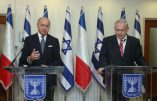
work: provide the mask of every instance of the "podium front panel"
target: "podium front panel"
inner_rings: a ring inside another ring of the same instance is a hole
[[[12,86],[11,84],[12,94],[7,96],[11,96],[12,101],[20,101],[21,93],[22,91],[23,93],[22,95],[23,99],[31,100],[35,101],[44,99],[46,95],[45,96],[46,88],[47,77],[49,77],[53,75],[56,77],[57,77],[57,74],[62,73],[64,69],[63,66],[54,66],[44,67],[38,66],[35,66],[31,67],[6,67],[5,69],[13,75],[9,77],[8,76],[8,80],[12,80]],[[58,78],[54,79],[57,80],[57,79]],[[6,93],[9,94],[11,93]]]
[[[145,101],[149,100],[152,101],[152,73],[156,71],[157,69],[156,67],[140,66],[141,67],[133,66],[109,66],[105,68],[105,80],[106,86],[107,84],[106,90],[108,94],[108,101],[131,101],[129,100],[138,101]]]

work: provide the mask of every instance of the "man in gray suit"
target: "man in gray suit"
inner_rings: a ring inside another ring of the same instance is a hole
[[[57,66],[62,65],[62,62],[60,56],[60,48],[58,39],[48,34],[50,27],[50,21],[49,19],[45,17],[42,17],[38,19],[37,28],[38,26],[38,31],[37,33],[26,38],[24,44],[24,48],[23,48],[21,57],[19,63],[22,64],[30,66]],[[47,77],[46,82],[47,82],[46,86],[47,90],[46,94],[46,101],[53,101],[54,94],[54,90],[56,85],[56,75],[52,75],[48,74]]]
[[[111,66],[109,65],[116,66],[135,66],[135,63],[140,66],[142,66],[145,64],[142,52],[142,47],[141,49],[140,41],[136,38],[128,35],[127,33],[129,29],[129,27],[127,21],[123,19],[122,19],[115,21],[114,31],[115,29],[115,35],[109,36],[105,38],[104,37],[103,44],[100,55],[99,59],[100,63],[100,68],[98,69],[98,73],[101,74],[103,74],[103,72],[106,66]],[[114,75],[113,80],[113,84],[112,86],[113,90],[112,96],[113,94],[113,100],[111,101],[127,101],[128,99],[122,96],[121,91],[122,90],[118,91],[117,92],[117,88],[114,86],[120,85],[120,90],[121,88],[121,78],[120,80],[118,84],[117,85],[117,80],[119,79],[115,73]],[[118,98],[119,97],[121,98]]]

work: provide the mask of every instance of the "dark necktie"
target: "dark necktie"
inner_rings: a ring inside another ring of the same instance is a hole
[[[123,49],[123,42],[125,41],[121,40],[120,41],[120,46],[119,44],[120,52],[121,57],[123,57],[124,54]]]
[[[41,38],[41,48],[43,54],[45,43],[45,41],[44,36],[41,36],[42,40]]]

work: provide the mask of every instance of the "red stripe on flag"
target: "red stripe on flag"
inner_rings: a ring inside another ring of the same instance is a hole
[[[91,72],[90,67],[86,64],[77,56],[76,57],[76,82],[79,87],[83,90],[85,91],[88,87],[90,83],[91,79]]]
[[[3,54],[2,53],[1,61],[1,65],[0,69],[1,67],[0,72],[1,77],[0,80],[2,83],[3,87],[7,90],[11,84],[12,82],[13,74],[10,72],[4,69],[5,67],[10,65],[11,63],[11,61]]]

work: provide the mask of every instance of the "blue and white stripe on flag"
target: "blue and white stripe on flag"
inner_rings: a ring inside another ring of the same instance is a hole
[[[24,31],[23,31],[23,35],[22,38],[23,38],[23,43],[24,43],[25,39],[27,37],[31,35],[31,14],[30,14],[29,5],[28,4],[26,8],[25,20],[24,20]],[[22,89],[22,92],[24,90],[24,78],[23,78],[23,75],[22,76],[20,76],[21,89]],[[19,63],[19,66],[21,66],[21,67],[26,67],[26,65]],[[24,47],[22,46],[22,47]],[[23,45],[23,44],[22,44]]]
[[[31,21],[30,23],[31,19],[31,16],[29,8],[29,5],[27,5],[26,10],[26,12],[24,24],[24,28],[23,37],[23,41],[24,41],[26,37],[31,35],[31,23],[30,25]]]
[[[61,76],[60,81],[61,85],[67,93],[74,85],[74,80],[73,65],[73,60],[72,49],[71,40],[72,42],[71,27],[70,20],[71,14],[70,16],[70,11],[69,7],[67,7],[66,14],[64,29],[65,30],[64,33],[62,44],[61,58],[63,62],[64,66],[64,70]]]
[[[99,67],[99,59],[100,51],[101,49],[104,36],[104,30],[103,26],[104,28],[103,23],[103,15],[101,7],[100,7],[98,11],[97,26],[97,30],[96,35],[97,33],[96,38],[97,36],[95,44],[95,50],[92,55],[92,61],[91,59],[92,63],[91,61],[92,72],[94,77],[99,84],[104,88],[105,88],[105,84],[103,84],[103,77],[99,74],[98,74],[97,70]]]
[[[44,11],[43,16],[44,17],[48,18],[48,12],[46,4],[44,7]]]
[[[136,38],[140,39],[141,33],[140,20],[139,12],[140,11],[136,10],[135,21],[134,23],[135,35]]]
[[[121,12],[121,16],[120,19],[126,19],[125,8],[123,7]]]

